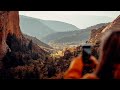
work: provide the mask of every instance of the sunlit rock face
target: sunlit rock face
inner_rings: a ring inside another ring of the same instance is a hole
[[[120,30],[120,14],[114,21],[109,24],[106,28],[102,30],[102,34],[103,33],[109,30]]]
[[[15,34],[17,38],[22,39],[22,35],[19,24],[19,12],[17,11],[0,11],[0,60],[3,58],[7,51],[8,50],[10,50],[8,44],[7,46],[6,41],[8,34],[12,34],[10,35]]]
[[[102,36],[101,31],[102,33],[102,30],[107,26],[102,26],[101,28],[97,29],[93,29],[91,32],[91,36],[89,40],[90,43],[94,44],[100,41],[100,40]]]
[[[104,36],[105,32],[109,31],[110,30],[120,30],[120,16],[118,16],[115,20],[106,26],[102,26],[101,28],[97,29],[93,29],[91,32],[91,36],[89,40],[90,43],[95,43],[99,41],[100,41],[100,40],[103,34]]]

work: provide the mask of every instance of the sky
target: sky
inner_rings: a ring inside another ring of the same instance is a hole
[[[110,22],[115,19],[119,14],[120,16],[120,11],[19,11],[19,14],[22,15],[28,16],[41,19],[46,20],[53,20],[66,22],[74,25],[78,27],[79,28],[85,28],[93,24],[96,24],[92,22],[88,22],[89,19],[84,18],[86,17],[81,17],[81,21],[80,18],[80,16],[89,16],[87,15],[92,16],[103,16],[110,19],[105,20],[107,21],[103,20],[103,23]],[[96,22],[99,23],[101,23],[101,21]],[[90,23],[92,24],[87,24]]]

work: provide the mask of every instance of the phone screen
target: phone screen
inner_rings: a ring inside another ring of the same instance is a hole
[[[91,46],[83,46],[83,52],[82,50],[83,58],[84,63],[89,63],[89,58],[91,54]]]
[[[82,49],[82,55],[84,64],[91,64],[91,61],[89,60],[91,55],[92,50],[91,52],[91,46],[83,46]],[[91,70],[91,67],[88,67],[84,66],[83,73],[82,71],[83,75],[87,73]]]
[[[84,51],[89,54],[91,54],[91,48],[89,46],[88,48],[84,48]]]

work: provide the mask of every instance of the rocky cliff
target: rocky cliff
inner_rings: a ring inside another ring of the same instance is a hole
[[[91,32],[91,36],[89,40],[89,42],[95,44],[97,42],[99,42],[102,36],[103,34],[104,36],[104,33],[110,30],[120,30],[120,14],[115,20],[107,25],[100,27],[102,28],[97,29],[93,29]]]
[[[0,11],[0,61],[5,54],[9,48],[9,47],[6,43],[6,41],[8,34],[15,34],[17,38],[22,39],[22,34],[20,30],[19,23],[19,12],[17,11]]]
[[[100,41],[100,39],[102,35],[101,33],[102,31],[106,26],[102,26],[101,28],[97,29],[95,29],[91,30],[91,36],[89,40],[90,43],[94,44]]]
[[[17,11],[0,11],[0,62],[4,56],[5,56],[8,51],[14,53],[21,52],[23,56],[24,55],[25,55],[30,52],[28,45],[29,45],[30,41],[30,40],[25,38],[22,33],[20,29],[19,22],[19,12]],[[45,57],[48,53],[42,49],[37,45],[33,43],[32,47],[31,51],[32,49],[32,53],[28,55],[31,56],[34,50],[34,53],[38,53],[38,55],[42,58],[40,59],[44,59]]]

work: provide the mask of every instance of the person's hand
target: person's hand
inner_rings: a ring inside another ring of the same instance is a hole
[[[92,65],[93,63],[96,67],[99,63],[98,61],[94,56],[90,56],[90,60],[92,61]]]
[[[93,68],[94,69],[98,66],[99,62],[98,61],[95,57],[91,55],[89,59],[91,62],[91,64],[84,64],[84,66]]]
[[[71,78],[75,79],[78,79],[82,77],[82,73],[84,65],[82,58],[82,56],[80,56],[73,58],[73,59],[68,69],[65,73],[64,75],[64,79],[73,79]]]

